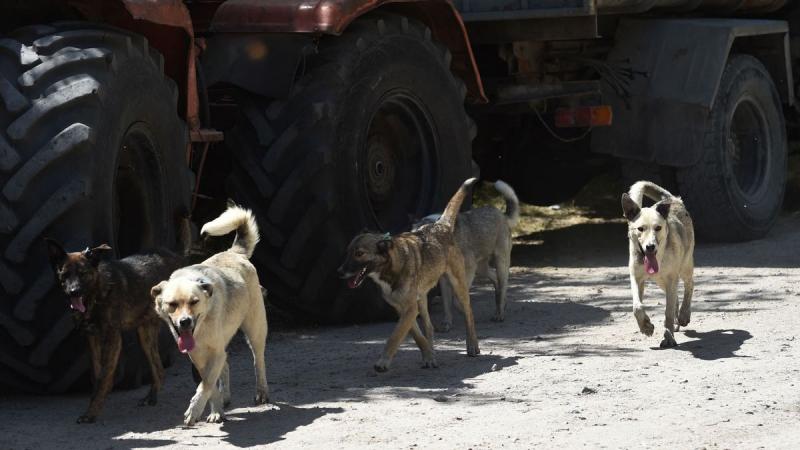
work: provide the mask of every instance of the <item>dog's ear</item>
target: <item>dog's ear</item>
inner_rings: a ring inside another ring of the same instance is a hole
[[[201,290],[205,292],[205,294],[209,297],[211,297],[213,293],[213,288],[211,283],[206,280],[202,279],[197,281]]]
[[[63,248],[58,242],[54,240],[49,238],[44,238],[47,248],[49,260],[54,269],[56,269],[61,266],[67,257],[67,254]]]
[[[154,300],[161,295],[165,286],[167,282],[163,281],[158,284],[152,287],[150,292],[151,296]]]
[[[663,200],[655,205],[656,210],[662,217],[666,219],[668,217],[672,203],[668,200]]]
[[[89,261],[93,266],[97,266],[102,259],[107,255],[111,253],[112,249],[109,245],[105,244],[100,244],[102,245],[92,248],[87,248],[83,253],[84,255]]]
[[[642,208],[630,197],[628,193],[623,193],[622,196],[621,201],[623,212],[624,217],[629,221],[633,221],[639,214]]]
[[[385,255],[393,248],[393,241],[391,237],[377,241],[376,246],[378,253]]]

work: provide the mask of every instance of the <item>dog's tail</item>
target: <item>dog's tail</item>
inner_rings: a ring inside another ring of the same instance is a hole
[[[513,229],[518,224],[520,217],[520,212],[519,201],[512,187],[500,180],[497,180],[494,184],[495,189],[504,197],[506,204],[505,216],[506,216],[509,227]]]
[[[675,198],[675,196],[665,189],[652,182],[646,181],[638,181],[631,186],[629,190],[629,195],[637,205],[642,206],[643,199],[645,196],[656,202],[667,199]]]
[[[440,218],[436,222],[444,224],[452,231],[454,227],[456,219],[462,204],[472,187],[477,182],[477,178],[469,178],[464,182],[456,193],[452,196]]]
[[[254,249],[260,238],[256,221],[251,211],[236,205],[227,207],[229,208],[221,215],[212,221],[205,224],[201,230],[201,235],[221,236],[236,230],[236,237],[231,248],[232,251],[246,255],[249,259],[252,256]]]

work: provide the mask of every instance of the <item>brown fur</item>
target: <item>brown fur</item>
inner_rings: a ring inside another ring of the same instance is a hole
[[[381,358],[373,365],[376,371],[382,372],[387,370],[401,342],[410,332],[423,354],[423,367],[437,367],[433,351],[433,328],[427,308],[427,293],[438,281],[440,277],[447,276],[464,311],[467,333],[467,352],[469,356],[478,356],[479,348],[469,296],[469,287],[465,272],[463,255],[454,243],[453,230],[458,210],[476,179],[470,179],[465,182],[452,198],[438,221],[412,232],[392,236],[373,233],[363,233],[353,239],[348,248],[345,261],[339,269],[340,276],[349,279],[350,288],[358,287],[368,275],[381,287],[384,299],[396,310],[399,316],[398,324],[388,340]],[[423,319],[424,334],[415,320],[418,315]]]
[[[140,405],[155,405],[163,381],[164,371],[158,349],[158,337],[161,321],[152,306],[150,288],[184,263],[184,258],[166,250],[159,250],[149,254],[131,256],[118,260],[104,260],[104,255],[111,253],[111,248],[106,244],[90,249],[67,253],[58,242],[47,238],[48,254],[59,284],[74,306],[79,298],[85,312],[73,309],[76,325],[87,338],[90,353],[94,386],[89,406],[85,413],[78,418],[78,423],[92,423],[100,413],[106,398],[113,386],[114,375],[122,348],[122,331],[136,330],[143,351],[149,363],[152,379],[150,391],[145,398],[140,401]]]

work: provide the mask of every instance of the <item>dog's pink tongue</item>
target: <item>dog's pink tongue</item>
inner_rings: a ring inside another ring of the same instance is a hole
[[[178,346],[181,353],[187,353],[193,350],[195,346],[195,342],[192,333],[187,331],[188,332],[183,332],[179,335],[178,340]]]
[[[655,255],[651,255],[645,254],[644,257],[644,263],[647,274],[654,274],[658,272],[659,268],[657,260]]]
[[[82,313],[85,313],[86,311],[85,305],[83,303],[82,297],[74,297],[70,299],[71,301],[71,309],[76,310]]]

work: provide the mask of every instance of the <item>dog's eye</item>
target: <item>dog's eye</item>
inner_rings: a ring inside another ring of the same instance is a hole
[[[655,229],[656,233],[657,232],[661,231],[662,227],[660,226],[656,226]]]
[[[361,250],[356,250],[358,251],[355,251],[354,255],[359,258],[364,256],[365,252]]]
[[[174,310],[175,309],[178,307],[178,303],[176,302],[169,302],[168,305],[169,308]]]
[[[646,229],[644,227],[638,227],[638,231],[642,232]]]
[[[195,304],[199,303],[199,300],[195,299],[189,302],[189,304],[193,306],[193,305],[197,305]]]

